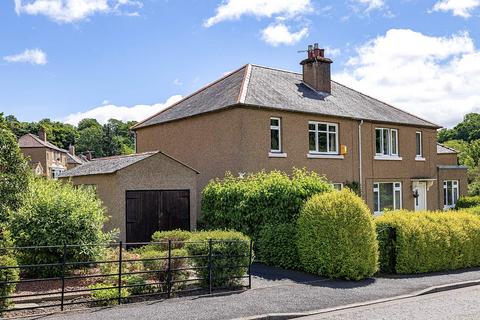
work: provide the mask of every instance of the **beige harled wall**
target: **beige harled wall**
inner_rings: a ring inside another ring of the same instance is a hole
[[[190,190],[190,226],[192,230],[196,230],[197,212],[197,173],[174,160],[160,153],[138,162],[113,174],[82,176],[71,178],[73,185],[95,185],[98,197],[103,201],[110,219],[105,226],[105,230],[120,229],[120,237],[122,241],[126,241],[125,228],[126,224],[125,220],[126,210],[125,206],[126,202],[126,191],[131,190]]]
[[[263,109],[237,107],[168,123],[137,129],[137,152],[161,150],[187,163],[201,172],[199,180],[199,192],[211,178],[223,176],[226,170],[235,173],[278,169],[290,173],[293,167],[304,168],[323,174],[333,182],[359,181],[358,128],[360,121],[347,119]],[[437,179],[436,129],[364,122],[362,126],[362,155],[364,198],[369,206],[373,210],[373,182],[402,182],[403,208],[414,209],[414,202],[411,178]],[[308,147],[308,124],[309,120],[330,122],[339,124],[339,145],[347,145],[348,151],[343,159],[307,159]],[[398,128],[399,140],[399,155],[402,161],[375,160],[375,128]],[[283,151],[288,154],[286,158],[269,158],[270,144],[270,117],[280,117],[282,121],[282,143]],[[438,184],[436,180],[427,195],[427,204],[429,209],[439,209]],[[424,161],[415,161],[415,131],[422,131]]]

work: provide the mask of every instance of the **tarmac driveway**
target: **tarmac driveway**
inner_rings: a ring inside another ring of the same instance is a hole
[[[480,279],[480,269],[459,271],[451,273],[439,273],[416,276],[380,277],[357,282],[326,279],[301,272],[291,271],[255,264],[252,268],[252,289],[244,291],[220,295],[176,298],[159,301],[130,304],[115,307],[87,310],[75,313],[70,312],[41,318],[44,319],[96,319],[100,320],[121,319],[231,319],[269,313],[303,312],[374,300],[408,294],[434,286]]]

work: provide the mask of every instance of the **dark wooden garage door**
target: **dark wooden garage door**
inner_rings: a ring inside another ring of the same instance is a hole
[[[152,234],[156,231],[179,229],[190,230],[190,211],[189,190],[149,190],[147,191],[126,191],[126,236],[127,242],[146,242],[151,241]]]

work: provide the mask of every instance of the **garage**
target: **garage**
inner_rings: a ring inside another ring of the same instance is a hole
[[[151,240],[151,235],[156,231],[179,229],[190,230],[195,230],[197,223],[197,171],[186,164],[160,151],[96,159],[83,165],[64,172],[60,175],[60,180],[69,181],[74,185],[86,185],[95,188],[97,195],[102,201],[110,218],[105,225],[106,231],[119,230],[120,239],[125,242],[146,242]]]

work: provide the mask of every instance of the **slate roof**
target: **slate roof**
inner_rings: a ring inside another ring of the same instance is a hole
[[[436,124],[430,122],[333,81],[331,95],[325,96],[312,89],[302,82],[302,74],[255,65],[248,64],[199,90],[166,109],[143,121],[132,128],[135,129],[163,123],[235,106],[252,106],[280,110],[309,113],[369,121],[390,123],[439,128]]]
[[[91,161],[82,165],[63,172],[58,177],[69,177],[90,175],[105,174],[115,173],[115,172],[131,165],[158,153],[159,152],[147,152],[143,153],[130,155],[101,158],[94,159]]]
[[[450,148],[439,143],[437,143],[437,154],[456,154],[459,152],[455,150],[456,149]]]
[[[60,148],[47,141],[44,141],[34,134],[29,133],[24,135],[18,139],[18,143],[20,148],[45,148],[43,147],[49,148],[55,150],[59,152],[68,153],[68,151]]]
[[[88,162],[88,160],[87,160],[82,156],[73,155],[69,153],[67,153],[67,163],[78,164],[84,164]]]
[[[94,159],[82,165],[63,172],[59,176],[59,178],[65,178],[79,176],[83,176],[105,174],[111,174],[150,157],[160,153],[166,156],[188,168],[194,171],[198,174],[199,172],[186,164],[160,151],[153,151],[151,152],[133,154],[101,158]]]

